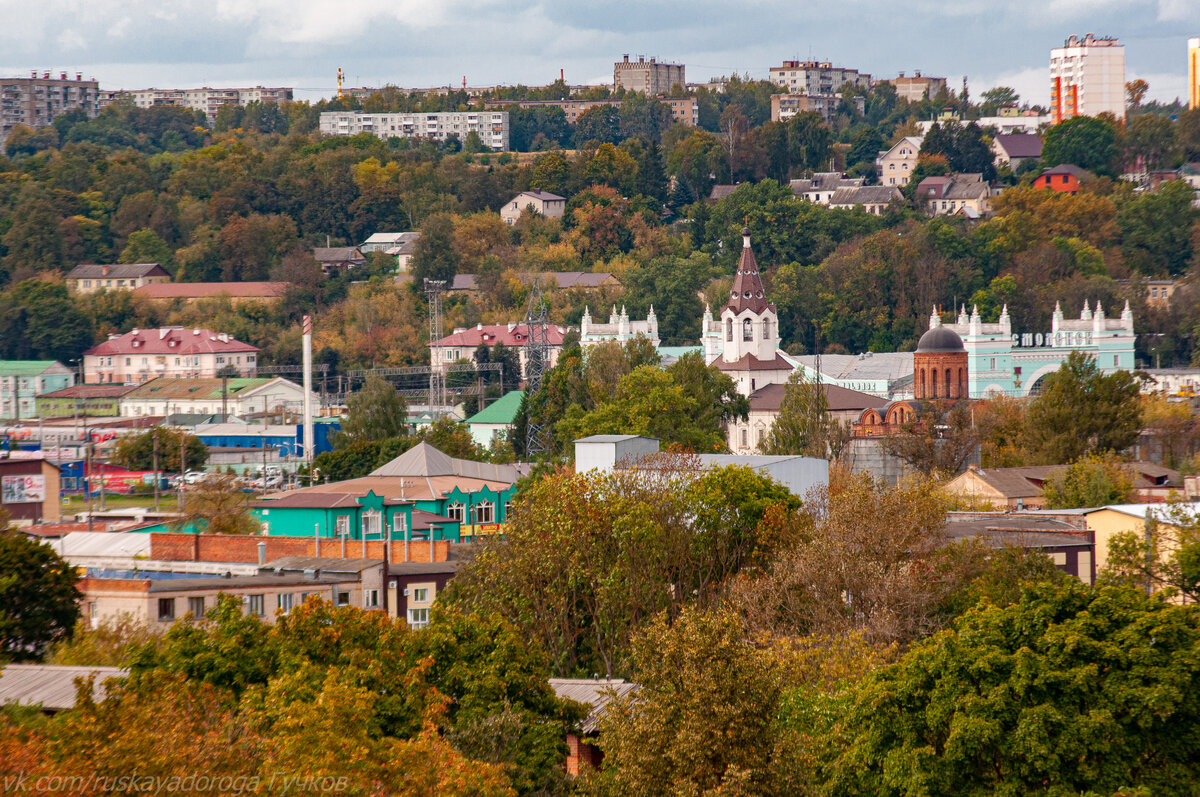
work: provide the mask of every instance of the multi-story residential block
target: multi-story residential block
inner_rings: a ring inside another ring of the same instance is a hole
[[[79,264],[66,277],[67,288],[76,294],[89,294],[104,290],[133,290],[147,285],[171,282],[171,276],[159,263],[143,263],[139,264]]]
[[[440,370],[460,360],[474,363],[476,350],[481,345],[490,348],[502,343],[506,348],[515,349],[518,353],[522,380],[526,377],[530,331],[528,325],[511,323],[506,325],[481,325],[468,329],[458,328],[452,334],[429,344],[431,349],[431,367]],[[554,367],[562,350],[567,328],[551,324],[548,329],[549,350],[547,367]]]
[[[897,97],[912,102],[917,102],[927,99],[931,99],[947,90],[947,80],[943,77],[935,77],[923,76],[919,70],[913,76],[907,77],[904,72],[900,72],[898,77],[891,81],[896,91]]]
[[[444,142],[454,137],[463,142],[470,132],[475,132],[482,141],[483,146],[494,151],[505,151],[509,149],[509,117],[507,112],[490,110],[472,110],[457,112],[417,113],[379,113],[369,114],[358,111],[340,112],[323,112],[320,116],[320,132],[325,135],[350,136],[366,132],[381,138],[421,138]]]
[[[831,122],[841,104],[842,98],[836,94],[815,95],[807,94],[788,94],[771,95],[771,121],[785,121],[799,113],[811,111],[818,113],[827,122]],[[855,96],[853,100],[855,106],[860,113],[865,109],[865,98]]]
[[[871,76],[854,69],[834,67],[831,62],[805,61],[783,61],[780,66],[771,67],[769,71],[769,80],[795,94],[822,95],[837,94],[845,84],[849,84],[854,87],[865,90],[870,88]]]
[[[627,53],[622,61],[614,63],[614,90],[621,89],[643,93],[649,95],[662,95],[670,93],[675,85],[686,86],[685,65],[660,62],[653,57],[648,60],[641,56],[635,61],[631,61]]]
[[[906,136],[887,150],[879,153],[876,160],[876,165],[881,185],[899,187],[907,184],[916,166],[922,142],[924,137]]]
[[[514,225],[526,211],[534,211],[548,218],[562,218],[565,212],[566,198],[541,190],[525,191],[515,197],[501,209],[500,214],[506,224],[510,226]]]
[[[224,334],[198,328],[165,327],[158,329],[141,330],[135,329],[122,335],[111,335],[108,340],[84,352],[84,383],[138,384],[163,376],[189,379],[212,378],[225,369],[231,369],[239,376],[255,376],[258,349]]]
[[[13,128],[20,125],[36,130],[50,125],[55,118],[69,111],[82,110],[89,118],[95,118],[100,111],[98,82],[93,79],[84,82],[81,74],[77,72],[74,80],[68,80],[68,73],[60,73],[59,78],[52,78],[50,72],[43,72],[40,78],[36,71],[26,78],[0,78],[0,143],[4,142]]]
[[[1200,108],[1200,37],[1188,39],[1188,83],[1189,109],[1194,110]]]
[[[289,87],[266,87],[258,86],[250,88],[214,88],[206,87],[187,89],[150,89],[116,92],[116,98],[127,97],[138,107],[173,106],[184,107],[204,113],[210,124],[214,121],[220,108],[227,104],[246,105],[252,102],[279,103],[293,100],[293,89]]]
[[[31,360],[27,361],[0,361],[0,418],[17,419],[38,417],[38,406],[35,397],[41,394],[70,387],[75,383],[74,371],[54,360]]]
[[[1052,115],[1056,123],[1077,116],[1096,116],[1102,113],[1111,113],[1118,119],[1125,118],[1125,60],[1124,47],[1114,38],[1098,38],[1090,33],[1081,38],[1073,34],[1065,40],[1063,47],[1051,49],[1049,71]]]
[[[574,125],[582,113],[593,108],[601,106],[619,105],[622,101],[617,98],[590,100],[570,98],[562,100],[523,100],[519,101],[488,99],[484,101],[484,108],[489,109],[499,109],[511,105],[526,109],[541,107],[557,107],[563,110],[568,123]],[[660,97],[659,101],[671,108],[672,120],[685,125],[694,126],[698,125],[699,109],[698,101],[693,97],[676,98]]]

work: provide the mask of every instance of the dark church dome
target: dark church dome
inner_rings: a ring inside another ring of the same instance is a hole
[[[938,326],[924,333],[920,339],[916,351],[918,353],[949,353],[966,351],[963,342],[959,335],[952,330],[944,326]]]

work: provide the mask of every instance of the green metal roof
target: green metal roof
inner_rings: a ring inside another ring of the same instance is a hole
[[[478,413],[468,418],[465,423],[472,424],[512,424],[516,417],[525,391],[515,390],[506,394]]]
[[[57,362],[53,360],[39,360],[17,361],[0,360],[0,376],[35,376],[41,374]]]

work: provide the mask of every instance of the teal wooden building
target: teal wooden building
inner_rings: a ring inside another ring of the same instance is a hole
[[[452,458],[423,442],[363,478],[314,486],[266,496],[252,504],[252,510],[267,535],[356,540],[371,539],[467,541],[501,532],[520,472],[516,466],[490,464]]]

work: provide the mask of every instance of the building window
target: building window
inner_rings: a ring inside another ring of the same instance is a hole
[[[361,533],[364,539],[368,536],[379,536],[381,533],[381,513],[376,510],[367,510],[362,513]]]
[[[429,608],[415,608],[407,610],[407,620],[410,627],[414,629],[420,629],[426,627],[429,622]]]
[[[371,589],[369,590],[364,590],[364,598],[363,602],[364,608],[378,608],[380,604],[379,601],[379,589]]]
[[[290,593],[279,593],[277,596],[277,609],[281,612],[285,614],[291,611],[293,607],[294,594]]]
[[[770,326],[770,318],[764,318],[762,324],[762,336],[764,340],[770,339],[771,335]]]
[[[753,341],[753,327],[751,319],[748,318],[743,320],[742,330],[743,334],[743,341]]]
[[[175,617],[175,598],[160,598],[158,601],[158,620],[161,622],[167,622],[174,621]]]
[[[733,341],[733,319],[727,319],[726,328],[726,341],[731,342]]]
[[[259,594],[255,595],[250,595],[246,596],[247,612],[249,615],[262,617],[265,612],[264,605],[265,607],[264,595]]]
[[[1113,355],[1113,367],[1119,367],[1119,355]]]
[[[350,605],[350,593],[346,591],[336,591],[336,606],[346,606]]]
[[[742,448],[748,448],[748,430],[744,428],[740,430],[741,444]]]
[[[494,504],[490,502],[485,502],[478,503],[474,509],[476,523],[494,523]]]
[[[350,517],[347,515],[340,515],[336,517],[335,524],[335,532],[337,536],[349,536],[350,530]]]
[[[414,588],[412,591],[412,601],[415,603],[429,603],[428,592],[429,592],[428,588]]]
[[[465,505],[460,502],[455,502],[447,506],[446,512],[446,516],[461,523],[465,522]]]
[[[995,370],[996,368],[996,358],[992,357],[991,359],[990,357],[990,370]]]
[[[202,597],[190,597],[188,600],[188,612],[196,619],[202,619],[205,614],[205,599]]]
[[[944,374],[945,384],[945,398],[952,398],[951,385],[951,369],[946,369]]]

